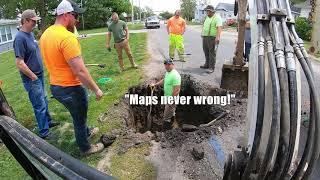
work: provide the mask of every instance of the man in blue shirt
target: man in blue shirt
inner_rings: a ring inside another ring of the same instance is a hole
[[[27,91],[32,105],[37,122],[39,131],[40,138],[49,139],[53,137],[49,134],[49,128],[58,125],[58,123],[53,123],[50,116],[48,109],[48,104],[44,84],[43,66],[42,62],[39,48],[32,31],[36,25],[36,22],[40,19],[33,10],[25,10],[21,16],[21,22],[22,26],[16,36],[14,40],[13,46],[15,54],[16,60],[16,65],[20,72],[21,78],[26,91]]]

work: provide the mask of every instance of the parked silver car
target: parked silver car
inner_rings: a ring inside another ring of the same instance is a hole
[[[145,26],[147,29],[152,28],[160,28],[160,20],[155,16],[150,17],[146,18],[145,22]]]

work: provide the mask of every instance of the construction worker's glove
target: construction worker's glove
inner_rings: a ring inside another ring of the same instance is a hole
[[[153,84],[152,82],[149,86],[150,88],[154,88],[155,86],[154,82]]]

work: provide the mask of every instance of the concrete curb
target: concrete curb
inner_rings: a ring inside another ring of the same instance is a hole
[[[311,58],[319,62],[320,62],[320,58],[318,58],[311,54],[309,54],[310,58]]]

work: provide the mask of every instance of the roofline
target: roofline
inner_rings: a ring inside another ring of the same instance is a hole
[[[0,18],[0,25],[9,25],[16,24],[20,23],[20,20],[10,20],[2,19],[2,20],[6,20],[5,21],[1,21],[1,20]]]

